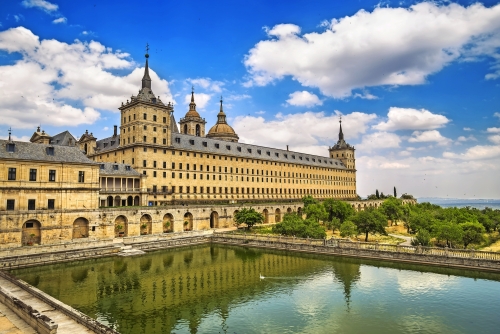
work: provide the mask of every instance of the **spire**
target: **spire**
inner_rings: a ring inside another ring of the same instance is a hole
[[[192,87],[191,97],[191,101],[189,105],[189,111],[196,111],[196,104],[194,100],[194,87]]]
[[[148,55],[149,48],[149,44],[147,44],[146,47],[146,55],[145,53],[146,62],[144,75],[142,79],[142,88],[147,88],[151,89],[151,79],[149,75],[149,68],[148,63],[149,53]]]
[[[191,102],[192,103],[194,103],[194,86],[192,86]]]
[[[9,138],[8,136],[8,141],[11,142],[12,140],[11,139],[11,135],[12,131],[10,126],[8,130],[8,132]]]
[[[226,120],[226,116],[223,110],[223,100],[221,95],[220,106],[220,111],[217,116],[218,118],[217,124],[218,123],[222,123],[227,124]]]
[[[341,127],[342,119],[340,115],[340,119],[339,121],[340,125],[339,136],[339,141],[344,140],[344,136],[342,130],[342,125]]]

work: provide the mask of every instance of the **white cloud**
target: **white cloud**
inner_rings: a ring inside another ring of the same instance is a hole
[[[488,139],[489,140],[493,143],[496,144],[500,145],[500,135],[492,135],[494,136],[489,136]]]
[[[23,136],[19,137],[17,136],[12,134],[11,137],[12,140],[15,141],[29,142],[30,138],[29,136]],[[8,139],[8,135],[0,135],[0,139],[6,140]]]
[[[442,136],[439,131],[435,130],[431,130],[427,131],[414,131],[411,138],[408,139],[408,142],[414,143],[431,142],[436,142],[441,145],[446,145],[451,143],[451,140],[447,138]]]
[[[186,82],[195,87],[200,87],[206,90],[216,93],[220,93],[222,92],[222,88],[224,85],[224,83],[219,81],[215,81],[209,78],[197,78],[195,79],[187,79]]]
[[[67,21],[66,17],[61,17],[59,18],[58,18],[52,21],[52,23],[57,24],[62,23],[66,23]]]
[[[405,157],[410,156],[413,154],[409,151],[411,150],[407,150],[399,152],[399,155]]]
[[[234,95],[229,95],[226,97],[224,97],[225,100],[230,101],[238,101],[251,98],[251,96],[247,94],[232,94]]]
[[[355,98],[358,98],[370,100],[378,99],[378,97],[372,94],[365,90],[361,93],[356,93],[352,96]]]
[[[384,162],[386,163],[382,163],[380,166],[381,169],[405,169],[410,167],[410,165],[396,162]]]
[[[500,119],[500,113],[499,112],[495,112],[494,115],[494,117],[496,117]]]
[[[442,157],[456,159],[473,160],[488,159],[500,157],[500,146],[478,145],[467,149],[465,153],[458,154],[451,152],[444,152]]]
[[[108,129],[110,128],[106,126],[101,130],[106,131],[110,130]]]
[[[21,3],[24,7],[29,8],[37,8],[50,13],[58,10],[58,5],[49,2],[44,0],[23,0]]]
[[[496,127],[491,127],[493,128],[487,128],[487,132],[490,133],[500,133],[500,128]]]
[[[18,15],[13,15],[14,18],[16,22],[18,22],[22,20],[24,20],[24,16],[21,14],[16,14]]]
[[[260,115],[266,114],[265,113],[265,111],[261,111],[263,110],[255,112],[255,114]]]
[[[208,94],[202,93],[195,93],[194,96],[197,109],[204,109],[207,104],[210,100],[212,96]],[[191,100],[191,94],[187,94],[189,95],[185,95],[184,102],[187,106],[190,102]],[[187,108],[186,111],[187,113]]]
[[[382,122],[372,127],[378,130],[384,131],[407,130],[421,130],[436,129],[442,127],[450,121],[449,119],[442,115],[435,114],[425,109],[400,108],[394,107],[390,107],[388,114],[388,122]]]
[[[464,127],[463,130],[466,131],[472,131],[472,129],[468,127]]]
[[[16,128],[30,128],[47,121],[56,126],[76,126],[80,124],[93,124],[100,116],[99,110],[118,112],[117,108],[131,96],[140,86],[143,70],[136,68],[128,75],[121,77],[108,72],[117,69],[132,69],[135,64],[128,59],[128,53],[115,52],[96,41],[86,42],[76,41],[71,44],[60,42],[56,40],[41,40],[25,27],[18,27],[0,32],[0,50],[20,54],[21,58],[12,65],[0,66],[0,99],[2,103],[0,107],[0,114],[3,123]],[[167,82],[160,79],[151,68],[150,75],[153,81],[153,91],[160,96],[164,101],[168,101],[171,97]]]
[[[269,39],[258,42],[245,56],[244,63],[251,79],[244,85],[265,85],[288,76],[308,87],[318,87],[324,95],[342,98],[350,96],[353,89],[384,85],[416,85],[425,83],[428,76],[441,70],[452,62],[460,60],[470,61],[480,59],[485,56],[490,56],[495,63],[486,78],[494,79],[500,75],[498,48],[500,44],[500,4],[488,7],[478,3],[466,7],[453,3],[445,5],[432,1],[426,1],[404,8],[377,7],[371,12],[361,10],[351,16],[331,20],[329,25],[324,31],[301,34],[301,28],[292,24],[279,24],[268,30]]]
[[[310,93],[306,91],[297,91],[289,95],[289,99],[285,102],[290,105],[297,106],[302,106],[311,107],[317,105],[322,105],[323,101],[319,99],[317,95]]]
[[[401,140],[399,136],[393,133],[383,132],[374,132],[376,133],[367,134],[363,136],[361,144],[358,145],[357,149],[364,151],[370,151],[379,149],[392,148],[399,148]]]
[[[463,136],[459,136],[457,140],[460,142],[473,141],[477,141],[477,139],[472,135],[471,135],[467,137]]]
[[[270,147],[285,148],[289,144],[290,150],[301,152],[328,156],[328,146],[332,146],[337,142],[339,125],[337,114],[326,115],[322,112],[304,112],[306,113],[288,114],[289,115],[278,114],[275,119],[267,121],[262,117],[248,116],[239,116],[235,118],[233,127],[240,138],[240,142],[256,144]],[[368,123],[377,117],[375,114],[366,114],[358,112],[354,112],[343,116],[342,128],[346,141],[351,142],[361,134],[365,133],[368,127]]]

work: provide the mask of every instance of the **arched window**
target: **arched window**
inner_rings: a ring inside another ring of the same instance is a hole
[[[184,128],[184,134],[187,134],[187,126],[185,123]]]
[[[196,127],[196,136],[200,136],[200,125],[197,124]]]

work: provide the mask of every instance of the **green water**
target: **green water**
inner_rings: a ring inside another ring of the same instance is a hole
[[[500,274],[496,274],[381,262],[377,262],[246,248],[204,245],[195,247],[159,251],[129,258],[116,257],[14,270],[13,274],[51,295],[124,333],[380,333],[500,333]]]

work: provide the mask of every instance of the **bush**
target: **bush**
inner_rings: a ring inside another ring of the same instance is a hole
[[[420,229],[422,230],[419,230],[415,237],[416,238],[412,238],[411,243],[414,246],[422,245],[423,246],[430,246],[431,244],[431,237],[430,233],[426,230],[424,229]]]
[[[353,222],[349,221],[345,221],[340,227],[340,233],[341,237],[349,237],[349,238],[358,234],[357,228],[356,226]]]
[[[273,232],[279,234],[290,236],[294,236],[302,238],[308,238],[322,239],[326,237],[326,233],[324,229],[318,222],[313,219],[308,219],[304,220],[295,213],[288,213],[283,216],[283,221],[273,226]]]

